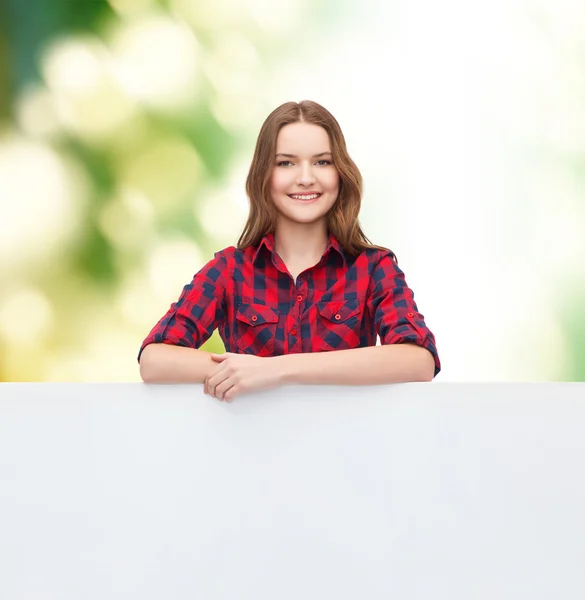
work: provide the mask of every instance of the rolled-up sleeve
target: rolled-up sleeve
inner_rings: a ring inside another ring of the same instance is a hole
[[[217,327],[223,322],[225,311],[225,297],[227,290],[228,272],[228,266],[224,251],[215,254],[214,258],[195,274],[191,282],[184,287],[179,298],[153,328],[141,345],[138,355],[138,362],[145,347],[152,343],[162,343],[193,348],[198,348],[206,342]]]
[[[433,356],[435,363],[435,377],[439,372],[441,367],[436,345],[435,337],[425,323],[423,314],[420,313],[414,299],[414,293],[407,285],[403,271],[399,268],[390,253],[385,253],[373,269],[368,296],[368,308],[373,319],[376,331],[382,345],[405,343],[414,343],[427,349]]]

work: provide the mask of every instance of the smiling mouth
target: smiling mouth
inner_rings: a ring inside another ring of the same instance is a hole
[[[310,201],[315,200],[321,196],[323,194],[319,193],[313,193],[309,194],[286,194],[290,197],[296,200],[305,201]]]

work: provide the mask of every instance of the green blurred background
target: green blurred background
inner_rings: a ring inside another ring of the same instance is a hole
[[[266,115],[281,102],[311,98],[336,114],[367,185],[361,222],[372,241],[395,249],[423,313],[436,335],[443,364],[440,380],[585,380],[585,212],[582,198],[585,148],[585,9],[567,0],[551,5],[534,1],[478,5],[453,0],[438,7],[429,0],[375,2],[296,0],[288,3],[186,0],[0,0],[0,381],[138,381],[136,356],[140,343],[196,271],[221,248],[235,243],[248,212],[243,185],[258,131]],[[223,350],[216,332],[204,349]]]

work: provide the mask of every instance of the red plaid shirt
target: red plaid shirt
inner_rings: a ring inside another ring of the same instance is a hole
[[[327,249],[318,264],[302,272],[295,283],[274,247],[274,236],[270,234],[265,236],[257,248],[238,249],[230,247],[216,253],[213,259],[198,272],[143,342],[138,358],[145,346],[151,343],[161,343],[198,348],[218,329],[227,352],[252,354],[265,357],[292,353],[329,351],[374,346],[378,334],[381,344],[414,343],[429,349],[435,360],[435,375],[440,371],[440,363],[433,334],[427,327],[392,253],[368,248],[355,257],[347,256],[334,236],[330,235]]]

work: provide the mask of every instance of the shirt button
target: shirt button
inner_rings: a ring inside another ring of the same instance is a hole
[[[337,320],[340,320],[341,319],[341,315],[340,314],[336,314],[334,318]]]
[[[408,311],[407,316],[411,318],[414,317],[414,313],[413,312],[409,312]]]
[[[252,320],[253,322],[257,321],[257,316],[255,315],[252,316]]]
[[[294,329],[290,331],[291,335],[295,336],[297,335],[297,331],[298,330]]]
[[[297,301],[300,302],[302,301],[303,297],[300,295],[297,296]]]

